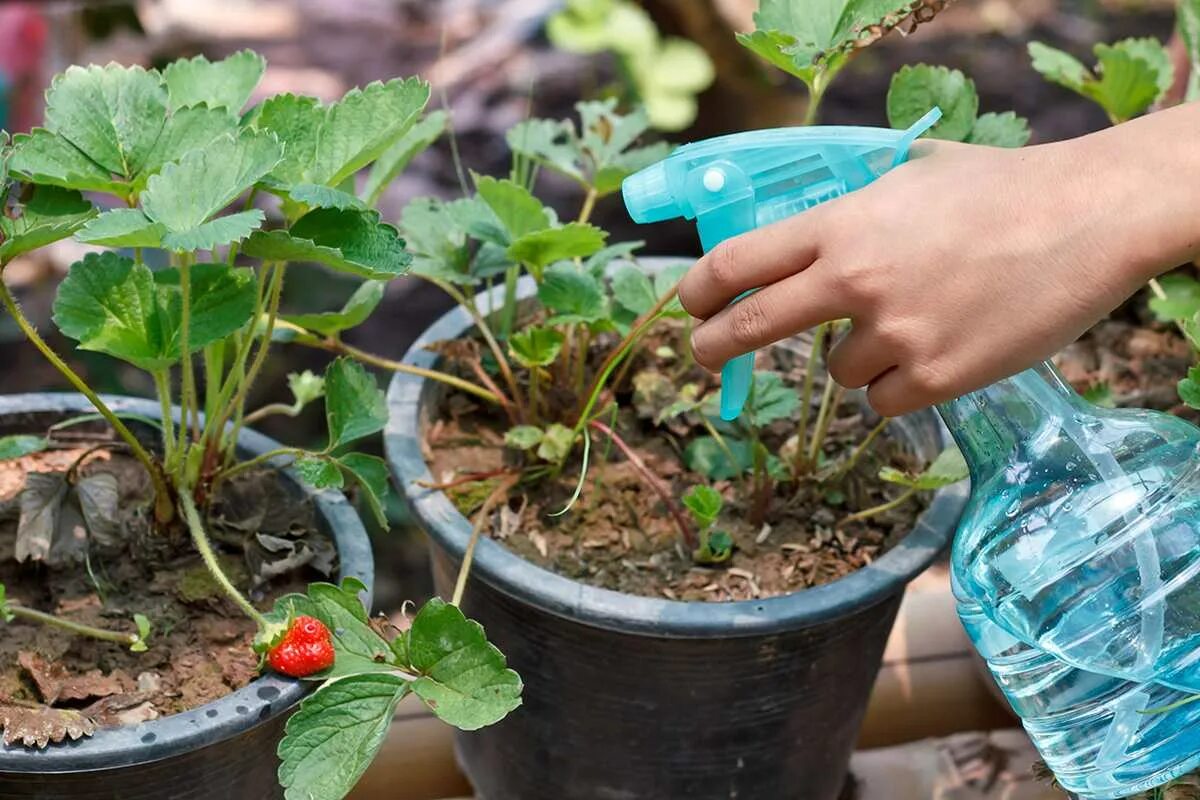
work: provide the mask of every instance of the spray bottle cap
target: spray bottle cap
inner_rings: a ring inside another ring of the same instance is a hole
[[[935,107],[905,130],[866,127],[824,126],[750,131],[704,140],[679,147],[669,157],[627,177],[621,191],[632,219],[640,224],[677,218],[695,219],[705,253],[725,240],[782,219],[862,187],[905,160],[913,141],[940,120],[941,110]],[[722,371],[721,417],[727,421],[738,417],[752,389],[754,353],[731,360]]]

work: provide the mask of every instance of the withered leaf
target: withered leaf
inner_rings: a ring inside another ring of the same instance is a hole
[[[56,709],[45,706],[0,705],[0,726],[4,727],[3,741],[6,746],[20,743],[27,747],[45,748],[50,742],[58,743],[67,738],[74,740],[93,735],[96,729],[95,723],[82,712],[70,709]]]
[[[64,474],[50,473],[29,473],[20,496],[20,511],[14,556],[18,562],[47,560],[59,524],[68,487]]]
[[[114,547],[124,543],[123,529],[118,517],[119,513],[120,495],[117,477],[109,473],[99,473],[80,479],[74,488],[88,532],[94,542],[103,547]]]
[[[83,675],[71,675],[61,664],[49,661],[38,654],[27,651],[21,651],[18,656],[18,661],[21,666],[33,679],[45,703],[51,706],[60,701],[82,700],[92,698],[99,698],[117,694],[123,689],[120,683],[114,676],[106,676],[99,670],[93,670]]]
[[[158,709],[149,700],[151,693],[146,690],[122,694],[115,694],[98,700],[85,708],[82,713],[100,727],[120,727],[132,725],[156,719],[160,716]]]
[[[294,538],[258,533],[245,551],[247,564],[256,585],[308,565],[329,576],[336,559],[336,551],[332,543],[325,537],[315,534]]]

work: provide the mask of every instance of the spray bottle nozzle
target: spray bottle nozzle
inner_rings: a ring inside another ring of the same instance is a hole
[[[627,209],[636,223],[651,223],[680,217],[695,219],[705,253],[722,241],[795,214],[864,186],[906,159],[913,141],[937,122],[942,113],[936,106],[906,130],[831,126],[750,131],[701,141],[679,147],[672,155],[626,178],[622,190]],[[729,421],[739,416],[752,388],[754,353],[731,360],[722,371],[721,417]]]

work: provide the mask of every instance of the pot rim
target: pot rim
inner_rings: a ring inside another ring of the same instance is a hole
[[[231,738],[282,715],[315,688],[313,684],[268,673],[229,695],[189,711],[127,727],[97,730],[94,736],[55,744],[38,751],[19,746],[0,746],[0,772],[55,773],[122,768],[163,760]],[[374,564],[369,538],[355,509],[342,494],[328,490],[318,491],[306,486],[291,468],[281,468],[284,475],[313,499],[315,508],[333,538],[339,554],[339,577],[355,576],[368,587],[363,599],[369,609],[374,580]],[[77,414],[94,412],[94,407],[81,395],[69,393],[31,393],[0,396],[0,419],[23,414]],[[143,415],[157,420],[161,412],[157,403],[144,399],[104,395],[103,399],[114,411]],[[244,428],[238,439],[239,449],[252,456],[278,449],[279,445],[267,436]]]
[[[632,595],[595,587],[559,575],[525,560],[488,537],[476,545],[471,578],[481,580],[520,601],[580,623],[623,632],[660,637],[703,638],[722,636],[756,636],[786,631],[842,617],[900,592],[907,583],[931,564],[950,542],[969,494],[966,482],[937,490],[929,507],[920,515],[913,528],[898,544],[867,566],[833,582],[778,597],[718,603],[676,601]],[[388,390],[389,420],[385,433],[385,453],[394,479],[414,515],[437,544],[457,558],[463,557],[473,527],[442,491],[420,488],[416,482],[433,482],[421,448],[421,408],[428,388],[423,377],[395,372]],[[431,369],[439,358],[425,346],[459,337],[475,324],[460,306],[442,316],[415,341],[404,358],[404,363]],[[939,447],[950,443],[950,435],[932,409],[897,419],[901,435],[916,441],[915,428],[935,425]],[[639,261],[652,271],[680,258],[645,258]],[[475,296],[476,305],[484,314],[490,306],[488,291]],[[527,275],[519,288],[519,296],[530,297],[535,287]],[[502,303],[503,287],[495,288],[490,301]]]

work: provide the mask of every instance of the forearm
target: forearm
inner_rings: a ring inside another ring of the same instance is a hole
[[[1079,173],[1072,192],[1087,192],[1090,197],[1075,197],[1076,202],[1092,204],[1096,229],[1094,233],[1112,256],[1112,263],[1125,270],[1124,279],[1136,285],[1200,256],[1200,103],[1191,103],[1163,111],[1059,145],[1050,146],[1071,149],[1069,169]]]

